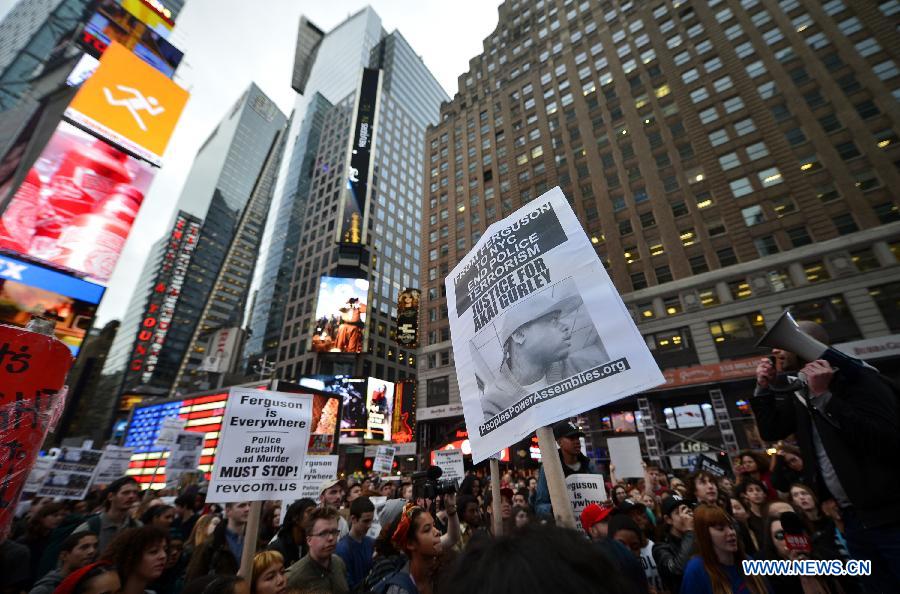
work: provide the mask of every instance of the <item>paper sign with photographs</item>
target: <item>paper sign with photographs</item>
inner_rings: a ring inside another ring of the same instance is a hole
[[[91,483],[97,466],[103,454],[101,450],[78,448],[62,447],[59,455],[54,461],[44,480],[43,484],[36,494],[40,497],[50,497],[79,500],[84,498]]]
[[[556,187],[492,226],[445,280],[452,341],[461,398],[475,464],[517,442],[540,427],[661,384],[665,380],[562,191]]]

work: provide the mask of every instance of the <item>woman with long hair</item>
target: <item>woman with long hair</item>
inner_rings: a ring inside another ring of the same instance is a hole
[[[399,569],[382,580],[392,594],[432,594],[435,590],[435,576],[438,560],[442,551],[441,534],[435,525],[431,514],[421,507],[408,503],[402,511],[396,528],[390,538],[395,549],[403,553],[408,561]]]
[[[804,461],[801,453],[799,449],[790,445],[782,445],[775,458],[774,466],[771,475],[772,484],[779,493],[787,493],[793,483],[803,482]]]
[[[812,535],[813,547],[829,552],[831,558],[849,559],[849,553],[844,536],[838,529],[833,519],[822,512],[816,495],[810,487],[801,483],[796,483],[790,486],[790,496],[792,504],[798,511],[799,515],[805,520]]]
[[[221,521],[221,517],[215,514],[204,514],[196,522],[187,541],[184,546],[186,556],[190,556],[203,544],[211,538],[215,529]]]
[[[766,582],[759,576],[748,576],[743,573],[742,561],[747,558],[744,553],[732,519],[722,508],[714,505],[701,504],[694,511],[694,530],[698,553],[686,566],[681,588],[682,594],[768,594],[770,590]]]
[[[777,493],[772,484],[771,477],[771,467],[775,465],[776,459],[770,461],[765,453],[749,450],[745,450],[740,453],[738,458],[739,464],[735,470],[739,473],[739,482],[749,479],[756,479],[764,484],[768,498],[773,499],[777,499]]]
[[[730,500],[730,507],[731,515],[736,522],[739,537],[746,552],[753,554],[759,551],[761,544],[756,534],[750,527],[748,523],[750,513],[747,504],[733,496]]]
[[[772,575],[768,579],[775,594],[791,594],[795,593],[812,594],[829,594],[840,591],[832,578],[818,576]],[[785,534],[780,517],[768,517],[765,526],[765,539],[763,549],[763,558],[770,560],[798,560],[810,558],[821,558],[813,546],[813,553],[807,554],[788,549],[785,540]]]
[[[122,586],[122,594],[145,594],[148,584],[160,578],[166,566],[167,560],[167,537],[165,532],[153,526],[145,526],[138,528],[126,529],[118,534],[104,553],[103,558],[117,566]]]
[[[269,550],[256,553],[253,560],[251,587],[251,594],[285,594],[287,590],[287,583],[285,575],[284,559],[278,551]]]
[[[304,527],[309,514],[316,506],[316,502],[308,498],[304,498],[293,502],[287,509],[284,519],[275,537],[267,548],[280,552],[285,567],[289,567],[305,555],[308,549]]]

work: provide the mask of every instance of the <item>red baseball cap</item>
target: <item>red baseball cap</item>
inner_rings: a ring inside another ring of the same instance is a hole
[[[602,506],[595,503],[592,503],[583,509],[580,517],[583,529],[588,533],[593,525],[604,520],[612,513],[613,509],[611,506],[603,505]]]

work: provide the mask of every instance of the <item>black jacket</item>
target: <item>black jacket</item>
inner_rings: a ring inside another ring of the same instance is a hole
[[[695,538],[693,532],[687,532],[680,538],[668,533],[663,541],[655,543],[652,552],[660,576],[668,591],[675,593],[680,592],[682,579],[686,565],[695,551]]]
[[[294,563],[300,560],[307,552],[308,548],[305,542],[299,545],[295,542],[292,533],[288,528],[279,532],[277,536],[266,548],[280,552],[284,560],[284,567],[288,568]]]
[[[226,528],[227,522],[222,520],[214,530],[212,538],[199,547],[193,554],[188,564],[185,577],[185,584],[196,578],[211,574],[236,575],[240,568],[240,559],[236,559],[228,544],[226,536]]]
[[[823,411],[802,403],[794,393],[777,395],[768,389],[759,389],[751,404],[761,436],[766,441],[779,441],[794,433],[804,456],[804,482],[813,486],[822,501],[833,497],[822,480],[813,443],[812,427],[814,422],[828,456],[849,499],[864,525],[868,527],[900,522],[900,475],[897,471],[896,455],[900,447],[900,414],[897,396],[875,370],[861,369],[852,383],[839,371],[833,378],[829,386],[832,396]]]

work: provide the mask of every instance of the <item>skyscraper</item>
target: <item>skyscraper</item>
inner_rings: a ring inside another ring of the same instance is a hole
[[[307,146],[314,158],[301,175],[308,175],[308,191],[296,245],[301,246],[287,270],[291,276],[289,290],[284,292],[284,318],[275,341],[276,375],[290,380],[309,373],[371,375],[391,381],[414,376],[415,352],[398,348],[392,337],[399,291],[416,285],[418,273],[418,229],[421,221],[418,207],[422,190],[422,145],[426,125],[437,122],[439,105],[449,98],[399,32],[384,34],[373,11],[366,9],[349,20],[365,17],[369,23],[362,38],[357,30],[341,30],[347,22],[322,38],[305,92],[311,91],[317,71],[329,72],[332,58],[340,62],[340,50],[347,51],[348,36],[357,44],[351,51],[356,66],[342,70],[349,82],[339,96],[317,87],[331,105],[325,111],[317,144]],[[341,328],[336,330],[338,309],[343,309]],[[335,46],[325,46],[333,34]],[[334,48],[334,58],[325,49]],[[357,51],[362,43],[364,55]]]
[[[859,340],[880,341],[900,330],[897,307],[900,290],[900,212],[892,189],[900,180],[897,132],[900,122],[897,32],[887,23],[899,10],[896,2],[712,0],[702,8],[682,1],[627,2],[507,1],[499,9],[499,24],[459,80],[458,94],[441,109],[441,122],[428,131],[421,281],[425,341],[419,355],[420,415],[438,430],[461,419],[443,291],[445,276],[480,237],[485,227],[556,185],[562,187],[669,381],[665,390],[624,400],[588,415],[593,435],[670,430],[647,440],[649,456],[660,460],[678,449],[677,430],[708,427],[701,436],[708,449],[761,444],[746,413],[759,337],[787,306],[799,317],[821,321],[835,341],[871,354]],[[899,352],[877,346],[893,360]]]

